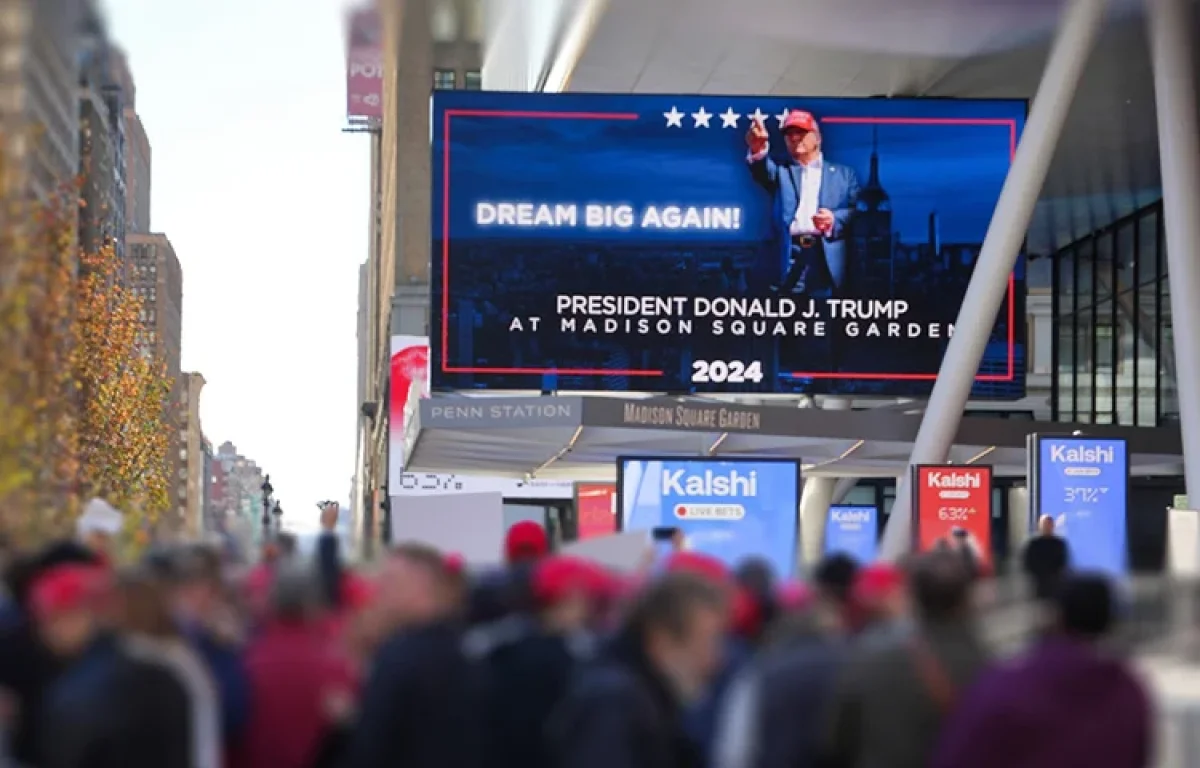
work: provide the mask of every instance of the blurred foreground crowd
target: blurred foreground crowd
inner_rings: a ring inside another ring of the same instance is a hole
[[[1104,578],[1063,572],[1038,584],[1047,616],[1041,637],[1018,659],[994,660],[977,627],[972,570],[956,552],[935,551],[894,567],[828,556],[806,582],[779,580],[764,563],[747,561],[734,571],[698,552],[652,552],[638,574],[616,574],[591,561],[552,553],[542,528],[522,522],[508,532],[504,567],[475,573],[460,557],[410,542],[393,547],[369,573],[345,568],[333,530],[336,509],[311,559],[273,542],[254,567],[239,566],[209,547],[189,545],[151,552],[131,568],[110,566],[105,535],[92,530],[34,553],[10,553],[6,567],[7,602],[0,620],[0,685],[6,766],[45,768],[765,768],[836,766],[851,768],[1069,768],[1074,767],[1139,768],[1150,764],[1154,729],[1147,694],[1123,661],[1104,652],[1101,640],[1114,624],[1114,593]]]

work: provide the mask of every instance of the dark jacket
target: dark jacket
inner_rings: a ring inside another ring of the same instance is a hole
[[[1022,558],[1023,570],[1031,580],[1035,597],[1040,600],[1046,600],[1052,598],[1059,582],[1069,565],[1069,551],[1066,541],[1055,535],[1040,535],[1031,539],[1026,545]]]
[[[703,764],[702,756],[682,727],[681,710],[666,681],[653,668],[633,638],[619,636],[599,662],[581,673],[550,725],[551,751],[557,768],[700,768]]]
[[[961,703],[943,733],[936,759],[930,764],[938,768],[1059,768],[1065,766],[1104,766],[1108,768],[1142,768],[1149,765],[1155,733],[1147,694],[1121,661],[1105,657],[1089,645],[1058,638],[1046,640],[1017,662],[999,667],[984,676]]]
[[[185,628],[184,634],[190,646],[201,658],[216,684],[220,702],[222,722],[222,736],[227,745],[235,744],[240,738],[250,715],[250,703],[249,682],[241,654],[241,649],[217,639],[201,627],[191,626]]]
[[[748,642],[738,637],[730,637],[725,644],[723,664],[720,670],[703,699],[684,713],[684,727],[692,738],[700,748],[706,763],[710,762],[720,710],[723,706],[728,690],[753,655],[753,648]]]
[[[62,671],[62,666],[43,645],[30,622],[19,620],[0,631],[0,691],[13,698],[16,710],[14,723],[9,736],[9,748],[18,764],[39,766],[38,753],[42,740],[40,733],[42,725],[43,696],[46,690]]]
[[[122,652],[113,640],[105,638],[96,642],[46,693],[39,768],[193,768],[190,701],[186,689],[168,667],[136,660]]]
[[[385,643],[375,659],[362,701],[360,720],[350,740],[345,768],[477,768],[481,765],[482,691],[481,670],[462,653],[460,629],[455,624],[444,622],[398,633]]]
[[[589,637],[550,634],[542,630],[531,620],[520,617],[513,617],[487,629],[472,632],[464,645],[469,656],[480,659],[486,668],[485,723],[485,765],[489,768],[549,768],[551,764],[545,725],[567,694],[571,680],[579,667],[591,658],[593,645]]]
[[[828,763],[845,768],[927,768],[947,713],[927,674],[923,673],[916,649],[924,649],[936,662],[937,671],[955,696],[965,691],[989,662],[989,654],[972,625],[965,622],[918,627],[914,633],[853,647],[834,691],[826,752]]]
[[[811,635],[796,639],[783,647],[769,650],[747,667],[731,687],[722,711],[711,765],[715,768],[805,768],[818,765],[821,757],[826,712],[845,653],[844,647],[833,639]]]

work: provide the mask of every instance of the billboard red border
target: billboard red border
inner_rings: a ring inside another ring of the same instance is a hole
[[[477,109],[447,109],[443,112],[442,129],[442,242],[441,349],[440,370],[444,373],[511,375],[613,375],[637,377],[663,376],[663,370],[518,367],[477,367],[448,365],[449,327],[449,292],[448,287],[450,236],[450,152],[451,120],[455,117],[471,117],[637,121],[640,116],[636,113],[614,112],[536,111]],[[851,124],[1007,127],[1009,135],[1009,153],[1011,162],[1017,147],[1017,123],[1015,119],[957,118],[825,117],[821,122]],[[977,374],[975,382],[1007,382],[1015,380],[1015,277],[1010,274],[1007,292],[1007,374]],[[938,373],[889,373],[791,372],[790,377],[836,380],[872,380],[931,381],[937,378]]]

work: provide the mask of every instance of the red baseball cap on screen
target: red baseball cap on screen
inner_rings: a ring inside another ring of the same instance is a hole
[[[789,131],[798,130],[808,132],[819,131],[819,127],[816,120],[811,113],[801,110],[793,110],[788,112],[781,129],[786,135]]]

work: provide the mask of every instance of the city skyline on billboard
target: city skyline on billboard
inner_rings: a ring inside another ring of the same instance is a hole
[[[373,3],[369,6],[351,10],[348,16],[348,28],[346,69],[347,81],[347,116],[352,119],[367,119],[376,120],[382,118],[383,68],[382,41],[382,27],[378,11]]]
[[[1025,102],[937,100],[436,92],[434,96],[434,212],[431,332],[434,388],[926,395],[931,389],[1024,122]],[[1024,394],[1024,260],[1019,259],[986,348],[973,397],[1016,398]]]

